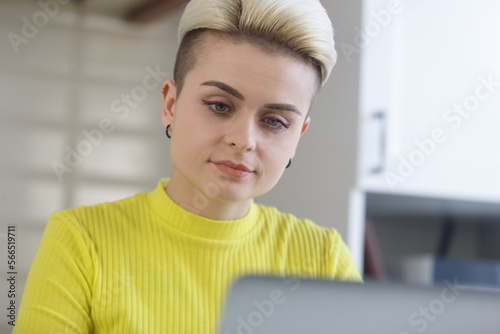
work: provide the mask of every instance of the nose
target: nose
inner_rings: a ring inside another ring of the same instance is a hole
[[[251,152],[255,150],[256,146],[256,142],[257,130],[256,126],[253,121],[251,116],[246,116],[240,115],[239,117],[235,117],[232,122],[229,123],[225,138],[226,143],[234,149],[241,151],[247,152]]]

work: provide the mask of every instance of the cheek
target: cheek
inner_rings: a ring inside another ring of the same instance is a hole
[[[261,159],[265,166],[264,170],[266,170],[271,174],[280,174],[285,168],[287,164],[289,159],[292,157],[293,151],[289,145],[283,145],[278,143],[274,143],[274,145],[267,145],[263,147],[261,155]]]
[[[184,157],[191,156],[195,158],[203,156],[204,154],[208,152],[208,148],[212,145],[216,139],[215,136],[219,132],[212,120],[204,115],[203,110],[185,109],[178,113],[173,126],[175,126],[171,141],[171,148],[172,154],[178,157]]]
[[[174,124],[182,127],[183,131],[190,132],[195,132],[200,134],[205,134],[209,132],[217,126],[217,119],[209,111],[207,106],[203,105],[193,102],[187,103],[182,103],[178,105],[178,110],[174,118]]]

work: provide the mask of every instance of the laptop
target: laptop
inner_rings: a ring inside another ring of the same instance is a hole
[[[383,283],[373,282],[359,283],[291,278],[247,276],[239,280],[233,285],[226,301],[226,306],[220,329],[220,334],[314,334],[332,333],[349,334],[411,334],[415,333],[436,334],[500,334],[500,294],[499,290],[475,289],[446,280],[439,286],[418,286],[399,283]]]

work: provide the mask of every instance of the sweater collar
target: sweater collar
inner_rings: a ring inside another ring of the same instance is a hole
[[[181,231],[190,235],[206,239],[221,240],[233,240],[241,238],[253,229],[259,223],[259,209],[252,200],[249,211],[245,217],[235,220],[225,220],[223,221],[206,218],[195,214],[182,208],[171,199],[165,191],[165,188],[171,179],[165,178],[159,181],[155,190],[147,194],[147,200],[153,211],[157,213],[165,223]]]

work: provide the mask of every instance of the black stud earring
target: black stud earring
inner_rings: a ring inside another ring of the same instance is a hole
[[[166,135],[170,140],[171,136],[169,132],[170,125],[170,123],[166,128]]]
[[[287,168],[289,168],[291,165],[292,160],[290,157],[289,162],[286,167]]]

